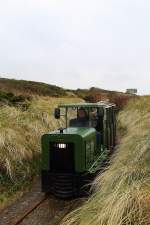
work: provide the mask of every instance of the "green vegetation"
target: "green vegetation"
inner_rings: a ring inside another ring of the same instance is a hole
[[[123,109],[124,105],[126,105],[128,101],[132,98],[136,98],[138,96],[134,95],[128,94],[120,92],[107,90],[102,89],[94,87],[89,88],[91,89],[81,89],[73,90],[74,94],[81,98],[82,98],[87,102],[96,102],[105,100],[109,99],[109,101],[115,103],[118,111],[122,109]]]
[[[18,97],[22,96],[25,98],[31,97],[33,95],[47,96],[56,97],[78,97],[83,99],[88,102],[97,102],[103,100],[109,99],[111,101],[109,102],[114,102],[117,106],[119,111],[126,104],[131,97],[135,96],[120,92],[101,89],[100,88],[92,87],[88,89],[79,89],[75,90],[65,89],[62,88],[57,86],[39,82],[32,81],[18,80],[12,79],[0,78],[0,90],[5,93],[9,94],[9,95],[13,93],[14,95]]]
[[[40,143],[41,135],[47,131],[52,130],[61,125],[63,121],[56,121],[53,117],[53,110],[56,105],[60,103],[69,103],[82,102],[81,98],[75,96],[79,96],[85,99],[85,96],[92,95],[94,100],[92,101],[101,100],[101,93],[105,90],[92,88],[88,90],[78,89],[77,91],[73,90],[68,90],[52,85],[29,81],[17,80],[0,78],[0,149],[0,208],[7,202],[13,194],[32,183],[31,180],[38,174],[40,166]],[[105,91],[107,94],[112,92]]]
[[[62,88],[58,87],[54,85],[50,85],[45,83],[30,81],[20,80],[10,79],[0,78],[0,89],[3,91],[7,92],[11,92],[18,95],[19,94],[21,94],[26,95],[26,94],[30,95],[34,94],[38,95],[47,96],[58,97],[67,96],[67,95],[66,91]]]
[[[29,106],[31,98],[31,97],[28,96],[18,95],[17,96],[10,92],[8,92],[0,91],[0,106],[4,106],[5,105],[19,107],[23,110],[26,110]]]
[[[63,224],[70,225],[150,225],[150,97],[139,97],[141,98],[131,100],[125,108],[119,115],[119,128],[123,136],[121,138],[121,142],[111,160],[109,168],[106,169],[103,174],[99,175],[93,185],[95,190],[93,196],[78,209],[69,215],[65,220]]]
[[[41,149],[40,145],[41,135],[46,132],[57,128],[61,126],[64,120],[55,120],[53,116],[53,110],[58,104],[63,103],[81,102],[82,100],[78,98],[57,98],[37,96],[35,95],[30,99],[28,107],[24,111],[20,106],[5,104],[1,105],[0,110],[0,173],[0,204],[1,206],[6,203],[10,196],[14,195],[14,193],[26,186],[30,184],[34,177],[38,174],[40,167],[40,157]],[[3,96],[3,99],[7,99],[7,96]]]

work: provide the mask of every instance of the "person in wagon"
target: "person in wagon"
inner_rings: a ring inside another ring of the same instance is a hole
[[[73,126],[76,127],[89,127],[89,117],[87,112],[82,106],[80,109],[79,107],[77,114],[77,118],[73,119],[70,120],[70,126],[73,127]]]

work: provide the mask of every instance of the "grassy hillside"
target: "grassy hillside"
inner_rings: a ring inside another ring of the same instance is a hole
[[[121,142],[111,161],[109,168],[101,175],[97,177],[94,185],[95,193],[83,206],[68,216],[64,225],[137,225],[150,225],[150,97],[141,97],[141,98],[132,100],[119,115],[119,130],[122,135]]]
[[[17,95],[21,94],[25,95],[29,94],[28,95],[34,94],[39,95],[58,97],[61,96],[67,96],[67,92],[64,89],[57,86],[44,83],[32,81],[19,80],[11,79],[0,78],[0,90],[6,92],[11,92]]]
[[[9,94],[14,94],[18,96],[28,96],[26,97],[33,95],[47,96],[56,97],[65,97],[63,96],[70,97],[74,97],[78,96],[78,97],[83,99],[88,102],[95,102],[108,99],[112,102],[116,103],[119,108],[123,108],[122,107],[133,95],[126,94],[121,92],[106,90],[100,88],[92,87],[88,89],[79,89],[75,90],[65,89],[57,86],[39,82],[32,81],[18,80],[12,79],[0,78],[0,90]]]
[[[28,107],[24,110],[19,106],[6,104],[1,105],[0,110],[0,207],[9,199],[9,197],[26,185],[28,185],[33,178],[38,173],[40,166],[40,157],[41,149],[40,145],[41,135],[47,131],[52,130],[61,126],[64,120],[55,120],[53,116],[53,112],[54,108],[60,103],[73,102],[81,102],[82,100],[78,98],[60,98],[36,96],[32,96],[32,99],[30,99]]]
[[[109,100],[109,101],[115,103],[117,107],[118,111],[122,109],[127,103],[131,98],[135,98],[138,96],[134,95],[128,94],[122,92],[106,90],[94,87],[92,87],[88,89],[81,89],[73,90],[74,94],[88,102],[96,102],[106,100],[110,99]]]
[[[132,96],[128,94],[122,92],[116,91],[107,90],[95,87],[92,87],[88,89],[81,89],[73,90],[75,94],[82,98],[86,100],[86,99],[89,100],[94,101],[101,100],[105,99],[110,98],[113,96],[123,95],[124,96]]]

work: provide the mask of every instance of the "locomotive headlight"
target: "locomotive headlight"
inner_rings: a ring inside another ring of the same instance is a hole
[[[60,143],[62,144],[58,144],[58,148],[61,149],[65,149],[66,148],[66,144]]]

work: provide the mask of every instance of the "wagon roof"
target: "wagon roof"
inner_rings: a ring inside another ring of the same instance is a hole
[[[110,107],[115,106],[115,104],[104,101],[99,101],[101,102],[93,103],[79,103],[65,104],[60,104],[59,107],[61,108],[65,107],[66,108],[73,108],[71,107],[75,108],[82,107],[87,108],[91,108],[96,107],[94,108],[101,107]]]

